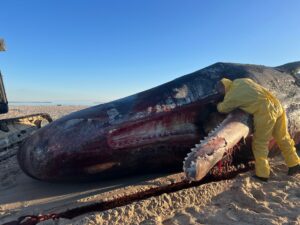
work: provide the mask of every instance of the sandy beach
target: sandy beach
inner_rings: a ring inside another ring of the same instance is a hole
[[[287,169],[281,157],[279,156],[270,160],[272,171],[269,183],[258,182],[251,177],[253,171],[240,174],[234,179],[208,183],[198,186],[135,201],[123,206],[101,211],[88,212],[73,218],[62,218],[40,222],[37,224],[162,224],[166,225],[177,224],[267,224],[279,224],[292,225],[300,224],[300,174],[292,177],[286,175]],[[84,183],[49,183],[35,180],[25,175],[19,167],[15,156],[0,162],[0,224],[17,220],[20,216],[57,213],[76,208],[104,202],[157,187],[161,187],[174,182],[182,177],[183,173],[171,174],[156,174],[145,176],[132,177],[108,181],[100,181]],[[55,119],[71,112],[82,109],[88,106],[10,106],[10,113],[1,116],[2,119],[42,112],[47,112]],[[17,151],[19,146],[15,146],[11,151]]]

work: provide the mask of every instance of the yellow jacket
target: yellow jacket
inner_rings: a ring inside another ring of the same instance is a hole
[[[241,79],[237,79],[233,81],[224,78],[220,81],[224,84],[225,90],[225,96],[223,101],[217,105],[218,112],[227,113],[237,108],[241,109],[248,113],[253,114],[254,131],[253,136],[252,148],[255,159],[255,167],[256,175],[264,178],[268,178],[270,173],[270,169],[267,157],[268,157],[268,143],[271,137],[274,137],[278,146],[282,152],[282,154],[288,167],[292,167],[299,164],[300,160],[296,152],[295,143],[288,133],[286,117],[285,113],[280,103],[271,93],[261,86],[250,79],[246,78]]]
[[[273,110],[276,111],[273,113],[277,115],[282,109],[280,102],[268,91],[264,88],[250,79],[248,78],[242,78],[240,79],[235,79],[233,82],[227,79],[223,79],[227,81],[225,82],[222,81],[225,87],[225,96],[223,102],[220,102],[217,106],[218,111],[222,113],[228,113],[237,108],[239,108],[246,112],[250,114],[263,113],[269,112]]]

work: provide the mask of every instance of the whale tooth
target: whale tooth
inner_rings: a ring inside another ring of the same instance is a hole
[[[193,152],[197,150],[197,148],[192,148],[191,151]]]
[[[184,160],[185,161],[189,158],[187,157],[185,157]]]
[[[193,160],[191,163],[191,166],[194,166],[195,164],[195,162]]]
[[[213,156],[212,155],[208,155],[207,158],[208,160],[212,160],[213,158]]]
[[[198,148],[200,147],[200,144],[197,144],[195,145],[197,149]]]

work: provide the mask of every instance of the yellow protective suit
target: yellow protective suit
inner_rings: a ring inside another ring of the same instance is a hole
[[[246,78],[238,79],[232,81],[223,77],[221,81],[225,88],[225,94],[223,102],[219,103],[217,106],[218,111],[222,113],[228,113],[234,109],[238,108],[248,113],[253,115],[254,123],[254,133],[252,145],[252,148],[255,159],[255,167],[256,175],[264,178],[268,178],[270,173],[270,169],[267,157],[268,157],[268,144],[271,137],[273,136],[277,143],[288,167],[292,167],[298,165],[300,161],[295,149],[294,142],[291,138],[288,132],[285,112],[280,103],[271,93],[261,86],[250,79]]]

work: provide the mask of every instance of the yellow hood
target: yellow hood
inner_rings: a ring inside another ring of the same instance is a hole
[[[222,78],[224,79],[221,79],[222,84],[223,84],[225,89],[225,93],[227,93],[229,90],[232,84],[232,81],[226,78]]]

